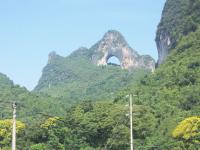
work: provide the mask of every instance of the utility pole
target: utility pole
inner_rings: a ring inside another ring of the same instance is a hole
[[[16,103],[17,102],[13,102],[12,106],[13,110],[13,121],[12,134],[12,150],[16,150],[16,106],[17,108]]]
[[[130,94],[130,150],[133,150],[133,125],[132,122],[133,124],[133,120],[132,107],[132,94]]]

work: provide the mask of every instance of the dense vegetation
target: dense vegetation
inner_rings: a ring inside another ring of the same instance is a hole
[[[78,55],[87,56],[86,51],[82,49],[79,53],[75,52],[68,58],[57,56],[44,68],[45,73],[39,85],[33,93],[28,92],[26,89],[13,84],[5,75],[0,74],[0,102],[1,106],[0,117],[0,147],[4,149],[9,149],[10,145],[10,124],[7,118],[11,118],[11,109],[4,108],[14,100],[19,101],[17,117],[23,127],[18,134],[17,143],[18,149],[45,150],[62,150],[66,149],[81,150],[124,150],[129,149],[129,124],[128,107],[124,106],[129,103],[125,95],[132,93],[134,94],[133,117],[133,125],[134,145],[137,150],[198,150],[200,146],[200,61],[200,30],[198,25],[200,0],[176,0],[178,1],[168,0],[165,7],[163,18],[161,23],[170,33],[173,32],[176,43],[166,61],[152,74],[148,75],[142,71],[137,71],[135,76],[114,66],[102,67],[96,67]],[[87,100],[78,102],[67,108],[69,99],[76,100]],[[191,30],[190,26],[186,28],[186,24],[191,24],[195,24],[195,30]],[[188,15],[188,8],[193,8]],[[174,17],[179,19],[171,21]],[[53,78],[58,75],[60,78]],[[192,17],[192,21],[187,19]],[[38,89],[42,93],[37,93]],[[169,8],[172,14],[169,14]],[[173,28],[170,24],[173,23]]]
[[[198,117],[194,116],[196,117],[191,117],[187,118],[181,122],[180,123],[174,130],[172,134],[173,137],[176,138],[182,139],[185,140],[196,143],[200,144],[199,134],[200,122],[200,117]]]
[[[80,48],[67,57],[62,57],[58,55],[54,54],[54,55],[43,70],[43,74],[37,86],[33,92],[39,93],[43,93],[51,95],[53,97],[58,97],[62,99],[69,104],[69,103],[73,103],[84,99],[89,100],[100,100],[104,99],[106,100],[113,99],[114,95],[125,87],[131,82],[135,82],[149,72],[147,70],[139,69],[134,72],[130,72],[126,70],[122,70],[119,66],[110,65],[97,67],[96,65],[92,63],[88,56],[91,50],[84,48]]]
[[[36,119],[32,124],[26,123],[26,127],[18,136],[17,144],[19,149],[25,149],[30,148],[31,150],[40,149],[38,150],[47,149],[52,150],[59,149],[57,150],[72,149],[82,149],[86,150],[101,149],[128,149],[129,145],[129,117],[125,115],[129,112],[128,107],[125,106],[124,103],[102,102],[84,101],[71,108],[67,112],[64,117],[53,117],[47,115],[46,118],[39,118],[36,123]],[[155,124],[155,118],[152,111],[149,107],[140,105],[134,105],[134,109],[133,113],[137,116],[133,118],[134,126],[135,140],[139,141],[143,140],[151,135],[153,131]],[[5,141],[9,141],[11,140],[10,136],[2,135],[2,139]],[[0,126],[0,131],[5,130],[5,126]],[[7,145],[4,144],[0,145],[5,148],[9,145],[7,142]],[[7,132],[10,133],[9,131],[11,127],[7,127]],[[138,143],[137,148],[141,147]]]
[[[155,116],[158,120],[154,134],[151,139],[150,145],[158,145],[164,149],[170,149],[176,147],[186,149],[191,141],[179,140],[181,141],[172,139],[171,135],[172,131],[179,121],[181,121],[185,118],[191,116],[199,116],[200,114],[200,78],[200,39],[200,32],[199,29],[196,33],[191,33],[180,41],[177,47],[173,51],[168,58],[166,62],[157,69],[155,73],[142,79],[137,87],[138,88],[132,88],[134,93],[138,95],[136,103],[150,106],[155,112]]]
[[[171,0],[167,0],[164,8],[162,16],[161,21],[158,27],[156,40],[158,40],[161,32],[165,32],[166,34],[170,36],[171,43],[170,46],[171,48],[175,48],[179,41],[182,37],[187,35],[191,32],[195,32],[200,24],[200,10],[199,12],[200,6],[200,1],[198,0],[175,0],[177,1]]]

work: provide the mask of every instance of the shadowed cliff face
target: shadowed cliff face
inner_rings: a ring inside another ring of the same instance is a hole
[[[165,60],[172,49],[174,49],[183,36],[185,36],[192,32],[196,31],[200,23],[200,0],[167,0],[163,11],[161,20],[157,30],[156,41],[158,52],[158,65],[162,64]]]
[[[167,56],[169,53],[169,51],[171,47],[172,42],[171,41],[171,36],[168,32],[167,34],[167,31],[163,30],[164,31],[161,31],[157,40],[156,43],[158,51],[158,65],[162,64],[167,57]]]
[[[140,56],[136,51],[131,48],[125,40],[124,37],[117,31],[111,30],[109,31],[108,31],[100,41],[92,47],[91,48],[92,52],[93,51],[92,59],[93,63],[97,64],[98,66],[103,65],[107,65],[107,62],[110,57],[114,56],[118,58],[120,62],[121,68],[131,70],[139,68],[144,68],[153,71],[154,69],[155,63],[153,59],[153,58],[145,56]]]

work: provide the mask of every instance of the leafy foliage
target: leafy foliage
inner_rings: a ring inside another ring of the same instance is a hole
[[[156,40],[157,40],[161,37],[159,37],[160,33],[164,31],[166,33],[170,35],[171,41],[171,48],[175,48],[183,36],[187,35],[191,32],[195,32],[200,24],[200,20],[199,17],[200,13],[199,11],[200,5],[200,1],[198,0],[175,0],[177,1],[171,0],[167,0],[164,8],[162,18],[160,23],[158,27]]]
[[[5,75],[0,74],[0,96],[1,108],[0,115],[1,119],[10,118],[11,110],[4,107],[13,100],[18,100],[21,104],[17,115],[20,120],[26,123],[26,127],[23,135],[18,135],[18,149],[30,149],[35,150],[39,149],[58,150],[70,149],[77,150],[98,150],[102,149],[117,150],[126,150],[129,146],[129,117],[124,115],[128,113],[128,109],[124,106],[127,102],[126,95],[130,93],[134,93],[133,118],[133,125],[134,145],[139,150],[159,149],[160,150],[194,150],[199,149],[200,85],[200,41],[199,16],[200,0],[168,0],[165,7],[163,19],[161,21],[158,32],[162,29],[167,30],[174,38],[173,49],[165,63],[160,66],[153,74],[149,74],[142,70],[135,71],[135,75],[113,66],[103,67],[98,67],[92,64],[86,58],[90,55],[90,51],[86,51],[84,48],[67,58],[57,56],[53,58],[43,70],[43,75],[36,89],[33,93],[28,92],[26,89],[13,84]],[[9,149],[9,139],[4,144],[2,149]],[[66,107],[70,105],[70,99],[74,103],[71,107]],[[0,134],[4,135],[4,130],[0,130]],[[80,101],[85,99],[90,101]]]
[[[122,150],[126,150],[129,146],[129,118],[125,114],[130,111],[122,104],[110,102],[96,102],[86,101],[78,104],[70,109],[64,118],[60,118],[54,117],[49,118],[35,127],[39,130],[38,134],[34,135],[34,134],[29,137],[33,141],[31,148],[36,149],[39,147],[43,148],[44,147],[51,150],[56,149],[101,149]],[[152,113],[148,107],[135,105],[133,107],[135,111],[133,112],[134,118],[134,135],[135,139],[139,140],[143,140],[150,136],[155,123],[155,119]],[[149,121],[145,124],[141,123],[147,119],[147,115],[152,117],[148,117]],[[138,133],[143,131],[142,136]],[[141,112],[146,112],[145,114]]]
[[[155,116],[157,120],[154,130],[154,134],[146,141],[146,145],[150,147],[154,147],[158,146],[162,149],[169,149],[173,148],[186,149],[191,146],[192,147],[199,147],[195,144],[190,143],[189,145],[183,143],[181,144],[174,139],[171,138],[171,133],[173,129],[174,129],[178,122],[189,116],[200,116],[200,79],[200,69],[199,65],[200,49],[200,29],[195,32],[191,33],[187,36],[183,37],[167,59],[165,63],[160,66],[152,75],[147,76],[141,80],[139,85],[130,87],[130,91],[136,94],[135,101],[136,103],[150,106],[154,110]]]
[[[32,145],[30,148],[30,150],[46,150],[47,149],[45,145],[46,144],[34,144],[36,145]]]
[[[9,79],[7,76],[1,73],[0,74],[0,89],[2,89],[6,87],[12,86],[13,84],[14,83],[10,80]]]
[[[179,123],[177,127],[176,127],[172,133],[172,135],[174,138],[178,138],[183,139],[189,141],[191,140],[196,143],[200,143],[200,117],[190,117],[188,118],[187,118]]]
[[[0,149],[3,145],[3,147],[9,144],[10,144],[11,140],[12,126],[12,120],[10,119],[6,119],[4,120],[0,120]],[[21,134],[22,132],[25,128],[25,124],[19,121],[17,121],[16,124],[16,132],[17,134]]]
[[[41,125],[41,127],[46,129],[56,126],[57,123],[59,119],[59,117],[50,117],[52,118],[48,118],[45,122],[45,123]]]
[[[68,104],[73,103],[84,99],[89,100],[113,99],[113,95],[114,95],[125,87],[132,82],[134,83],[145,75],[149,73],[147,70],[141,69],[136,70],[132,73],[126,70],[123,70],[119,67],[111,65],[105,66],[100,66],[98,67],[90,61],[85,53],[91,51],[87,49],[79,49],[66,58],[59,56],[53,58],[47,65],[43,70],[43,74],[37,86],[34,91],[37,93],[45,93],[57,98],[63,99],[63,101]]]

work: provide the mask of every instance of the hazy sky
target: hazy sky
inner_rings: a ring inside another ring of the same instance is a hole
[[[67,56],[73,51],[82,46],[90,47],[99,40],[100,40],[106,31],[110,29],[114,29],[119,31],[123,34],[129,45],[141,54],[149,54],[157,60],[157,52],[155,42],[154,43],[156,28],[160,19],[165,0],[0,0],[0,72],[7,74],[15,83],[26,87],[30,90],[36,85],[41,75],[42,69],[47,64],[48,53],[54,50],[59,54],[63,56]]]

